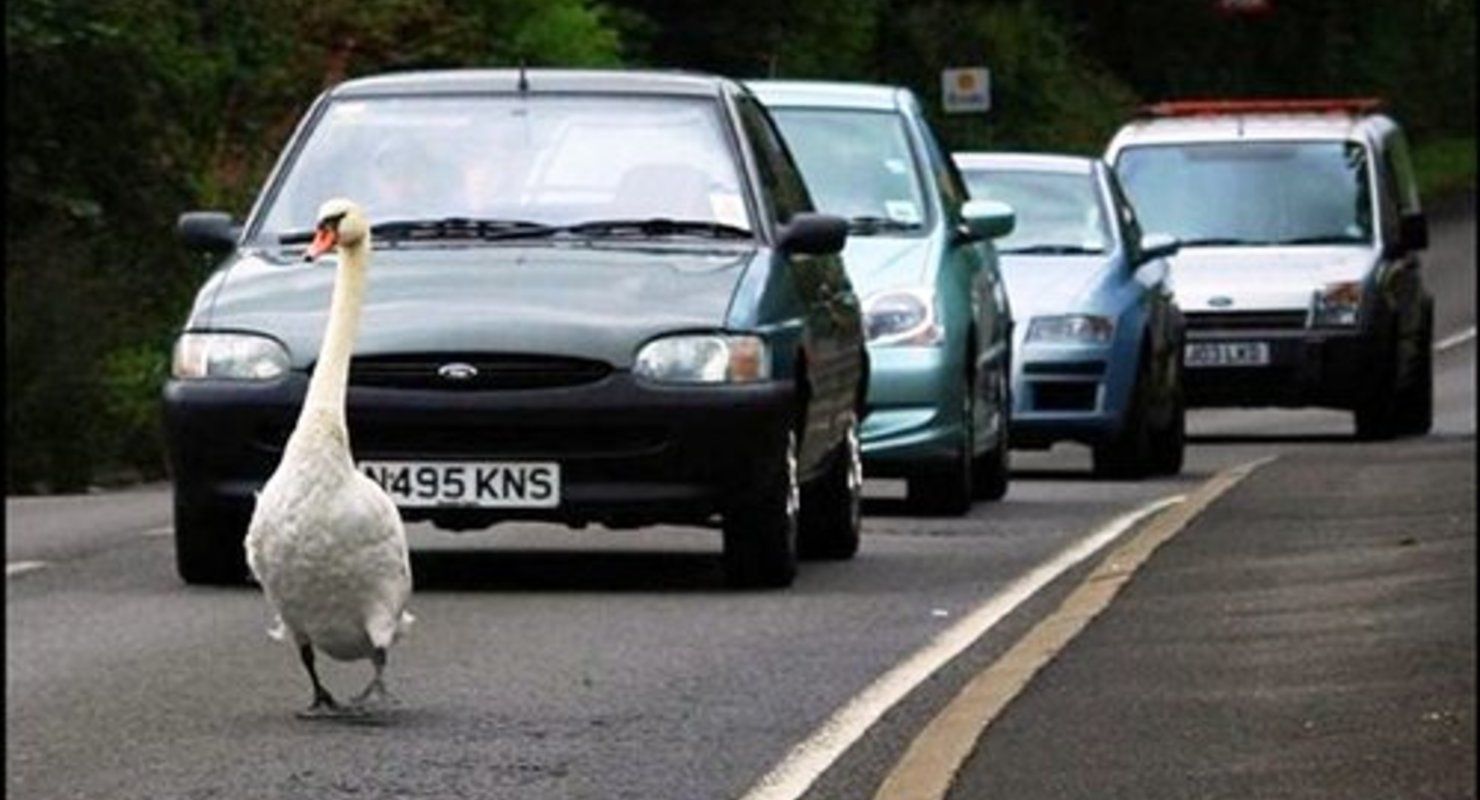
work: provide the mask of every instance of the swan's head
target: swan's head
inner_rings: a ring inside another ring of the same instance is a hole
[[[369,239],[370,226],[361,208],[355,202],[342,198],[336,198],[327,201],[320,206],[313,239],[305,253],[304,260],[311,261],[331,249],[338,247],[354,247]]]

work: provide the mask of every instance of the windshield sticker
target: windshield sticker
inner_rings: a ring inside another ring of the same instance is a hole
[[[719,222],[741,228],[748,228],[744,204],[739,194],[729,193],[709,193],[709,199],[711,210],[715,220]]]
[[[884,165],[889,172],[900,175],[907,174],[908,167],[905,161],[899,158],[889,158],[884,161]]]
[[[920,213],[915,203],[905,200],[885,200],[885,206],[888,217],[893,220],[901,223],[914,224],[920,222]]]

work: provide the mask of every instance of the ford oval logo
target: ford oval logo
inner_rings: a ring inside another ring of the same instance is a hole
[[[440,366],[437,373],[441,378],[452,381],[467,381],[477,376],[478,372],[477,368],[470,364],[462,362],[453,362]]]
[[[1211,307],[1220,308],[1225,308],[1231,306],[1233,302],[1232,298],[1225,296],[1214,296],[1209,299],[1208,303]]]

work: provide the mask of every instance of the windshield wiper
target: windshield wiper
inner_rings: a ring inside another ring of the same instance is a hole
[[[1099,255],[1104,253],[1103,248],[1091,248],[1078,245],[1062,244],[1037,244],[1011,248],[998,248],[997,253],[1002,254],[1023,254],[1036,255],[1040,254],[1063,255],[1069,255],[1090,254]]]
[[[852,217],[848,220],[848,228],[850,233],[866,235],[887,231],[916,230],[920,228],[920,224],[902,221],[885,217],[863,215]]]
[[[1277,245],[1305,245],[1328,244],[1362,244],[1362,239],[1344,235],[1319,235],[1315,236],[1295,237],[1276,241],[1271,243]]]
[[[503,219],[480,219],[454,216],[436,219],[412,220],[393,220],[374,224],[371,229],[373,236],[388,241],[455,239],[478,239],[487,240],[547,234],[557,229],[549,225],[531,221]],[[314,230],[300,230],[281,233],[277,237],[280,244],[287,245],[306,244],[314,238]]]
[[[1234,237],[1204,237],[1202,238],[1180,239],[1181,246],[1221,246],[1225,245],[1236,246],[1267,246],[1271,242]]]
[[[655,218],[590,220],[551,229],[553,233],[565,233],[579,235],[629,235],[656,236],[695,235],[713,238],[746,239],[755,238],[752,231],[728,224],[711,221],[675,219],[662,217]]]

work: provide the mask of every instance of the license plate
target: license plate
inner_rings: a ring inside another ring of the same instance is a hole
[[[1190,342],[1185,345],[1184,362],[1186,366],[1193,367],[1264,366],[1270,364],[1269,347],[1268,342]]]
[[[359,470],[380,485],[400,508],[552,508],[558,506],[560,499],[560,467],[556,462],[388,462],[366,461],[359,464]]]

